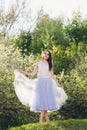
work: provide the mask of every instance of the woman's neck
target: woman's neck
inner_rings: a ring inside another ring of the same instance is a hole
[[[47,63],[47,60],[43,59],[42,60],[42,61]]]

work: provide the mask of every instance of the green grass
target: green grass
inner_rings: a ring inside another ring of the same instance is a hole
[[[7,129],[10,130],[87,130],[87,119],[70,119],[66,120],[60,120],[47,123],[35,123],[24,125],[17,127]]]

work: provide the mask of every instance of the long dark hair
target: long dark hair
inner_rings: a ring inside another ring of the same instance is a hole
[[[51,52],[47,50],[45,51],[49,53],[49,58],[47,59],[49,66],[49,70],[51,70],[53,65],[52,64],[52,59]]]

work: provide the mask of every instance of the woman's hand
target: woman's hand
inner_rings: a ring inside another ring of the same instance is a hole
[[[58,83],[58,82],[55,76],[54,77],[53,69],[53,67],[50,72],[51,76],[54,80],[56,83],[58,87],[64,88],[64,86],[62,84]]]
[[[64,90],[64,86],[63,85],[58,83],[57,86],[63,88]]]
[[[24,73],[24,71],[20,69],[15,69],[21,73]]]

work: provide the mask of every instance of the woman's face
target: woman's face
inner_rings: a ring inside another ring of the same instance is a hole
[[[45,61],[46,60],[49,58],[49,53],[50,52],[47,51],[43,52],[42,57]]]

